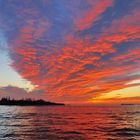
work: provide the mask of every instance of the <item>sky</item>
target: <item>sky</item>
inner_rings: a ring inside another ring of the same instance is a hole
[[[56,102],[60,102],[72,104],[79,103],[140,103],[140,21],[140,17],[139,0],[57,0],[30,0],[26,1],[12,0],[0,0],[0,97],[10,96],[12,98],[25,98],[42,99]]]

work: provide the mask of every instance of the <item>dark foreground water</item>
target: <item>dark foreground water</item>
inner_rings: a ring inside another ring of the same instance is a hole
[[[0,106],[0,140],[140,140],[140,106],[94,106],[90,107],[74,106],[61,106],[53,107],[55,106],[50,107],[46,106],[42,107],[32,107]]]

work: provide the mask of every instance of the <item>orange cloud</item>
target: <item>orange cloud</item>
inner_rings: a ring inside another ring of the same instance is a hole
[[[112,98],[100,99],[96,98],[98,99],[94,99],[90,101],[89,102],[89,103],[93,103],[97,104],[95,103],[109,104],[140,104],[140,97],[127,97],[121,98],[115,97],[117,98]]]
[[[139,51],[140,51],[138,47],[135,43],[138,38],[139,40],[139,28],[137,24],[137,18],[135,17],[139,15],[136,10],[132,12],[132,15],[123,17],[118,19],[114,20],[109,27],[103,28],[101,29],[101,33],[96,36],[96,37],[91,34],[80,36],[77,31],[86,29],[92,26],[93,24],[107,8],[113,5],[113,0],[105,0],[103,1],[95,1],[95,6],[92,1],[88,1],[90,6],[89,10],[83,12],[82,14],[84,18],[76,19],[75,20],[76,27],[74,24],[72,31],[64,35],[62,40],[58,42],[55,37],[50,37],[49,32],[54,25],[45,18],[41,18],[36,21],[32,19],[28,19],[25,25],[20,30],[19,36],[15,40],[12,47],[13,67],[26,79],[30,80],[34,85],[38,85],[37,89],[46,92],[46,98],[58,100],[68,100],[68,97],[71,98],[71,102],[75,97],[75,101],[78,99],[84,102],[84,100],[89,101],[92,97],[96,97],[102,95],[103,93],[110,92],[116,90],[125,88],[129,86],[135,86],[135,84],[125,85],[130,81],[138,78],[134,76],[129,75],[139,69],[139,58],[140,60]],[[135,46],[122,45],[127,42],[131,43]]]

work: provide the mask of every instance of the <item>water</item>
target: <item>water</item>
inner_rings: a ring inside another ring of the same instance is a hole
[[[28,107],[4,106],[0,106],[0,140],[140,140],[140,106],[94,106],[90,107],[74,106],[52,106],[36,107],[32,106]]]

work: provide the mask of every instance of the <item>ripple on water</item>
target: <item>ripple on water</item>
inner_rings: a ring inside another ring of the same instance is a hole
[[[1,112],[0,113],[0,140],[58,140],[140,140],[140,121],[139,117],[140,113],[140,107],[134,108],[134,109],[127,107],[127,112],[125,107],[100,107],[96,106],[92,107],[73,107],[67,106],[69,107],[58,107],[56,110],[56,107],[43,107],[43,109],[40,107],[22,107],[22,110],[19,106],[18,108],[12,107],[8,108],[8,112],[5,108],[0,108]]]

